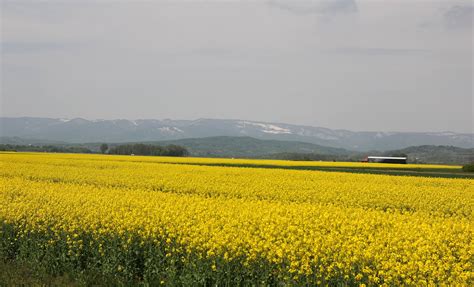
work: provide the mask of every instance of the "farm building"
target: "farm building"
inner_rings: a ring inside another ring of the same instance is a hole
[[[406,164],[407,162],[407,157],[397,157],[379,156],[368,156],[365,161],[365,162],[382,163],[387,163]]]

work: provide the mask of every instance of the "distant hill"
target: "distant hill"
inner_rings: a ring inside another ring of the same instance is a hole
[[[386,151],[379,151],[357,152],[350,155],[349,160],[359,160],[369,156],[407,156],[408,163],[419,163],[442,164],[457,164],[462,165],[474,162],[474,148],[462,148],[453,146],[437,145],[422,145],[420,146],[411,146],[406,148]]]
[[[204,157],[208,156],[215,157],[260,157],[273,154],[282,153],[308,153],[326,155],[346,155],[351,153],[344,149],[328,147],[309,143],[292,141],[262,140],[250,137],[236,137],[222,136],[218,137],[195,138],[155,142],[154,143],[161,145],[175,144],[187,148],[191,155]]]
[[[465,164],[474,162],[474,148],[467,149],[451,146],[442,146],[424,145],[422,146],[414,146],[398,150],[391,151],[383,153],[386,155],[397,154],[406,154],[410,162],[432,163],[447,164]]]
[[[409,146],[428,145],[439,145],[456,146],[464,148],[474,148],[473,134],[465,134],[449,132],[434,133],[426,132],[413,133],[399,132],[357,132],[345,130],[334,130],[326,128],[286,124],[239,120],[202,119],[194,120],[156,120],[152,119],[140,120],[88,120],[79,118],[69,119],[31,118],[33,117],[7,118],[0,118],[0,137],[18,137],[24,139],[30,139],[76,143],[99,142],[137,142],[175,140],[180,139],[225,136],[235,137],[244,136],[265,140],[273,140],[303,142],[324,146],[361,151],[378,150],[385,151],[405,148]]]
[[[318,145],[310,143],[292,141],[262,140],[250,137],[238,137],[222,136],[220,137],[213,137],[182,139],[163,141],[145,141],[140,143],[150,144],[164,146],[173,144],[185,147],[190,153],[191,156],[203,157],[254,158],[281,159],[290,160],[359,161],[369,155],[383,155],[387,156],[400,155],[407,155],[409,162],[449,164],[466,164],[474,161],[474,148],[467,149],[451,146],[438,146],[430,145],[414,146],[402,149],[386,151],[376,151],[360,152]],[[18,145],[49,146],[53,146],[64,148],[88,149],[94,152],[99,152],[99,147],[102,142],[92,143],[75,144],[17,138],[0,137],[0,144]],[[124,143],[109,143],[110,148]]]
[[[432,145],[412,146],[407,148],[387,151],[379,151],[359,152],[307,143],[290,141],[262,140],[249,137],[208,137],[206,138],[198,138],[174,140],[170,141],[145,142],[151,144],[163,145],[174,144],[186,147],[192,156],[209,157],[262,158],[292,160],[359,161],[370,155],[382,155],[386,156],[401,155],[407,155],[409,163],[460,164],[465,164],[474,162],[474,148],[467,149],[451,146],[436,146]]]

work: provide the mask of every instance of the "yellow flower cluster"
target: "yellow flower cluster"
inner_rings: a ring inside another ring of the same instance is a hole
[[[183,274],[195,272],[191,280],[210,279],[223,283],[230,277],[246,278],[263,284],[378,285],[452,285],[467,286],[474,283],[473,262],[474,249],[473,238],[474,181],[470,179],[451,179],[256,168],[244,168],[194,165],[196,161],[219,162],[232,160],[152,158],[116,156],[35,154],[13,154],[0,154],[0,219],[3,225],[1,240],[15,242],[12,246],[24,246],[14,251],[19,255],[28,245],[67,258],[66,262],[78,262],[75,267],[100,266],[102,272],[129,273],[129,277],[146,279],[156,273],[158,283],[167,284],[172,272]],[[110,264],[114,250],[127,256]],[[158,266],[166,266],[164,273],[152,272]],[[263,165],[261,161],[245,160],[257,166]],[[88,263],[88,256],[100,262]]]

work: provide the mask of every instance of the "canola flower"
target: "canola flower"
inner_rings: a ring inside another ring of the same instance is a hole
[[[255,284],[322,285],[450,285],[467,286],[473,284],[473,225],[474,189],[473,180],[391,176],[326,172],[186,165],[186,159],[180,159],[180,164],[171,164],[153,160],[136,161],[134,157],[77,155],[2,154],[0,170],[0,218],[2,226],[0,255],[29,260],[58,268],[93,269],[106,274],[118,274],[122,277],[163,284],[187,283]]]
[[[410,164],[397,164],[375,163],[349,162],[335,162],[313,161],[270,160],[266,159],[259,160],[251,159],[208,158],[190,157],[183,158],[181,157],[168,157],[162,156],[158,157],[142,156],[124,156],[116,155],[107,157],[108,162],[139,162],[160,163],[216,165],[254,166],[259,167],[271,166],[276,167],[317,167],[360,168],[383,169],[407,169],[411,170],[424,169],[430,169],[434,171],[439,170],[458,170],[463,167],[458,165]],[[62,154],[61,158],[65,160],[70,159],[77,161],[83,160],[90,161],[103,161],[102,155],[87,155],[87,158],[80,154]],[[35,157],[44,158],[44,153],[33,153],[22,153],[31,158]],[[5,157],[10,152],[2,152]]]

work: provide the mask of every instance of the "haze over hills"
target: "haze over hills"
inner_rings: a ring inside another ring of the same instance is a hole
[[[404,154],[408,156],[408,161],[411,162],[417,162],[417,161],[425,163],[442,164],[450,163],[459,164],[465,164],[474,162],[474,148],[467,149],[451,146],[442,146],[424,145],[420,146],[413,146],[398,150],[385,152],[379,154],[389,156],[395,154]]]
[[[310,143],[293,141],[269,140],[263,140],[250,137],[238,137],[221,136],[217,137],[195,138],[153,142],[154,144],[163,145],[174,144],[187,148],[191,155],[203,157],[242,157],[246,158],[259,157],[270,157],[275,154],[284,153],[312,154],[334,156],[334,157],[347,155],[351,152],[341,148],[334,148]]]
[[[140,142],[131,142],[126,144],[142,143],[150,145],[166,146],[171,144],[181,146],[188,150],[190,156],[197,157],[251,158],[295,160],[352,161],[360,161],[370,155],[401,156],[407,156],[410,163],[460,164],[474,163],[474,148],[467,149],[450,146],[436,146],[432,145],[414,146],[398,150],[384,151],[350,151],[345,149],[328,147],[304,142],[273,140],[263,140],[250,137],[237,137],[221,136],[217,137],[193,138],[162,141]],[[74,144],[55,141],[43,141],[35,139],[24,139],[16,137],[0,137],[0,150],[35,151],[74,152],[100,152],[101,142]],[[108,143],[111,148],[125,143]]]
[[[153,142],[148,142],[148,144],[166,145],[173,144],[185,147],[189,151],[191,156],[206,157],[221,157],[254,158],[286,159],[290,160],[359,161],[370,155],[391,156],[406,155],[411,163],[462,164],[474,162],[474,148],[461,148],[452,146],[432,145],[411,146],[403,149],[384,151],[351,151],[340,148],[335,148],[302,142],[274,140],[262,140],[249,137],[231,137],[224,136],[220,137],[214,137],[183,139]],[[91,144],[90,148],[98,149],[97,143],[94,148]]]
[[[403,132],[357,132],[345,130],[335,130],[326,128],[277,123],[237,120],[206,119],[190,120],[156,120],[152,119],[138,120],[88,120],[80,118],[70,119],[37,118],[29,117],[11,118],[3,117],[0,121],[0,136],[5,137],[16,137],[27,139],[58,141],[70,143],[158,141],[219,136],[246,136],[260,139],[294,141],[305,142],[330,147],[361,151],[374,150],[391,150],[420,145],[445,145],[466,148],[473,148],[473,134],[465,134],[450,132],[419,132],[415,133]]]

